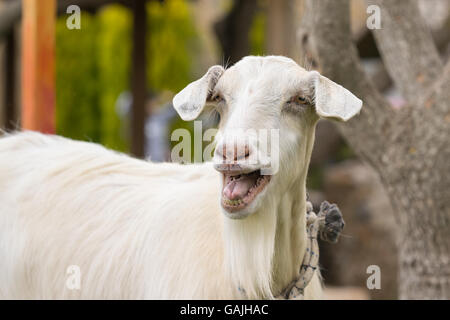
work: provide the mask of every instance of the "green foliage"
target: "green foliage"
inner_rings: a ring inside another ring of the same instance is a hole
[[[147,59],[148,63],[147,68],[148,84],[152,90],[160,91],[169,90],[173,92],[177,92],[184,88],[187,84],[193,80],[192,75],[192,57],[196,55],[196,51],[199,45],[198,37],[193,23],[188,1],[179,0],[167,0],[162,3],[155,1],[148,2],[147,7],[147,11],[149,19],[148,28],[149,38],[147,42]],[[191,146],[194,146],[194,125],[193,121],[188,122],[184,121],[177,117],[169,126],[169,132],[171,133],[178,128],[183,128],[188,130],[191,134]],[[170,141],[172,147],[181,141]],[[191,153],[191,158],[194,162],[194,151],[192,148]]]
[[[81,16],[82,26],[80,30],[69,30],[66,26],[66,18],[62,17],[57,21],[56,32],[56,102],[57,106],[56,111],[56,130],[58,134],[76,139],[100,141],[100,129],[97,122],[100,116],[100,111],[98,105],[97,72],[98,73],[96,61],[94,58],[96,54],[96,43],[97,24],[95,18],[91,15],[83,12]]]
[[[307,189],[314,190],[319,190],[323,188],[323,174],[324,168],[320,166],[318,166],[310,165],[308,172],[307,185]]]
[[[147,66],[148,84],[152,90],[169,90],[176,92],[182,89],[187,83],[191,81],[191,62],[196,44],[196,34],[187,2],[180,0],[167,0],[162,3],[155,1],[151,1],[147,3],[148,23],[148,30],[149,38],[147,42]]]
[[[57,130],[58,134],[77,139],[98,141],[110,148],[128,152],[128,138],[126,119],[120,119],[116,110],[116,100],[121,93],[130,89],[132,42],[132,14],[129,9],[119,5],[107,5],[95,16],[83,12],[81,18],[81,30],[69,30],[66,26],[67,15],[58,19],[56,31],[56,46]],[[192,19],[188,1],[168,0],[162,3],[155,1],[148,2],[147,11],[148,15],[147,64],[148,88],[157,93],[163,90],[179,91],[188,83],[193,80],[191,75],[192,59],[198,46],[197,36]],[[186,124],[190,129],[192,124]]]
[[[356,158],[356,156],[353,150],[348,144],[344,142],[340,147],[336,155],[336,161],[341,162],[339,161],[344,161],[348,159]]]
[[[130,39],[131,25],[131,16],[128,10],[120,6],[115,5],[107,7],[96,16],[83,12],[81,16],[81,30],[69,30],[66,26],[66,15],[57,20],[56,33],[56,119],[57,133],[70,138],[100,142],[111,148],[123,151],[127,150],[126,140],[122,128],[121,121],[117,115],[115,104],[118,95],[128,88],[131,47]]]
[[[252,55],[265,55],[265,40],[266,18],[264,11],[260,11],[255,14],[252,23],[249,36],[250,40],[250,51]]]
[[[120,93],[129,89],[130,85],[130,71],[132,48],[132,15],[130,11],[119,5],[111,5],[104,8],[98,15],[98,25],[97,42],[98,48],[96,57],[99,68],[99,77],[98,88],[100,95],[101,118],[99,120],[101,128],[101,141],[105,146],[122,151],[128,151],[127,134],[124,129],[125,127],[118,116],[116,109],[116,101]]]
[[[342,141],[337,151],[327,157],[327,163],[321,164],[310,164],[308,173],[307,188],[312,189],[318,190],[323,189],[324,185],[324,177],[325,171],[329,165],[345,161],[345,160],[357,158],[353,151],[346,142]]]

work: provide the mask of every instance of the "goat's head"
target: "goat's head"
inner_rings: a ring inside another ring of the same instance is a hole
[[[267,57],[246,57],[226,70],[221,66],[214,66],[200,79],[190,84],[174,97],[173,105],[183,120],[192,120],[197,118],[206,105],[214,107],[219,112],[221,119],[216,137],[216,147],[213,160],[216,170],[222,173],[223,180],[221,203],[224,214],[231,218],[243,218],[255,212],[262,206],[270,194],[279,199],[281,195],[294,186],[294,182],[305,177],[314,138],[314,128],[320,117],[346,121],[360,112],[362,101],[341,86],[322,76],[317,71],[306,71],[289,58],[277,56]]]

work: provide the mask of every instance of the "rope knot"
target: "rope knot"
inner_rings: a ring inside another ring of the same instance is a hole
[[[307,200],[306,205],[306,219],[307,241],[306,250],[299,273],[299,277],[288,286],[276,299],[285,299],[304,300],[304,290],[311,280],[315,271],[318,267],[319,253],[319,248],[317,240],[318,234],[322,240],[332,243],[336,243],[341,232],[345,225],[342,214],[336,204],[331,204],[327,201],[321,202],[319,213],[316,215],[313,210],[313,206],[311,202]]]

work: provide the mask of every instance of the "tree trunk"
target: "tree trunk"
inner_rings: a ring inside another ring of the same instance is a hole
[[[399,288],[400,298],[407,299],[448,299],[450,295],[450,244],[449,239],[450,229],[448,195],[443,194],[449,190],[448,186],[444,189],[442,183],[444,179],[428,174],[433,171],[442,174],[449,171],[448,159],[449,153],[445,159],[438,160],[440,169],[448,169],[442,172],[426,166],[433,165],[431,159],[421,161],[417,161],[415,165],[403,165],[395,175],[391,170],[382,170],[383,180],[391,201],[397,213],[397,230],[399,258]],[[393,176],[388,176],[390,171]]]
[[[340,132],[359,155],[376,169],[396,212],[397,241],[399,254],[399,293],[401,299],[450,299],[450,199],[448,193],[450,189],[450,181],[447,175],[450,170],[450,146],[448,140],[450,133],[450,62],[444,67],[434,43],[420,16],[417,6],[409,1],[369,1],[381,8],[382,29],[373,31],[380,52],[389,74],[409,104],[395,111],[375,88],[363,71],[350,33],[349,18],[349,0],[328,0],[314,1],[308,0],[299,39],[304,59],[313,59],[309,63],[317,66],[324,75],[341,84],[362,99],[364,103],[361,115],[345,124],[339,125]]]

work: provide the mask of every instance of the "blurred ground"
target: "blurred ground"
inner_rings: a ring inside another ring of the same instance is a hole
[[[397,295],[397,252],[395,244],[395,222],[390,204],[373,169],[357,160],[348,160],[339,163],[327,166],[324,172],[324,187],[322,192],[310,192],[310,196],[316,208],[324,199],[337,203],[343,214],[346,225],[337,244],[320,243],[320,250],[321,271],[326,285],[337,286],[348,286],[365,287],[367,279],[370,275],[366,273],[368,265],[378,265],[381,270],[381,290],[371,290],[367,293],[371,299],[395,299]]]
[[[324,295],[323,299],[326,300],[369,300],[370,298],[367,289],[359,287],[326,287],[324,291]]]

